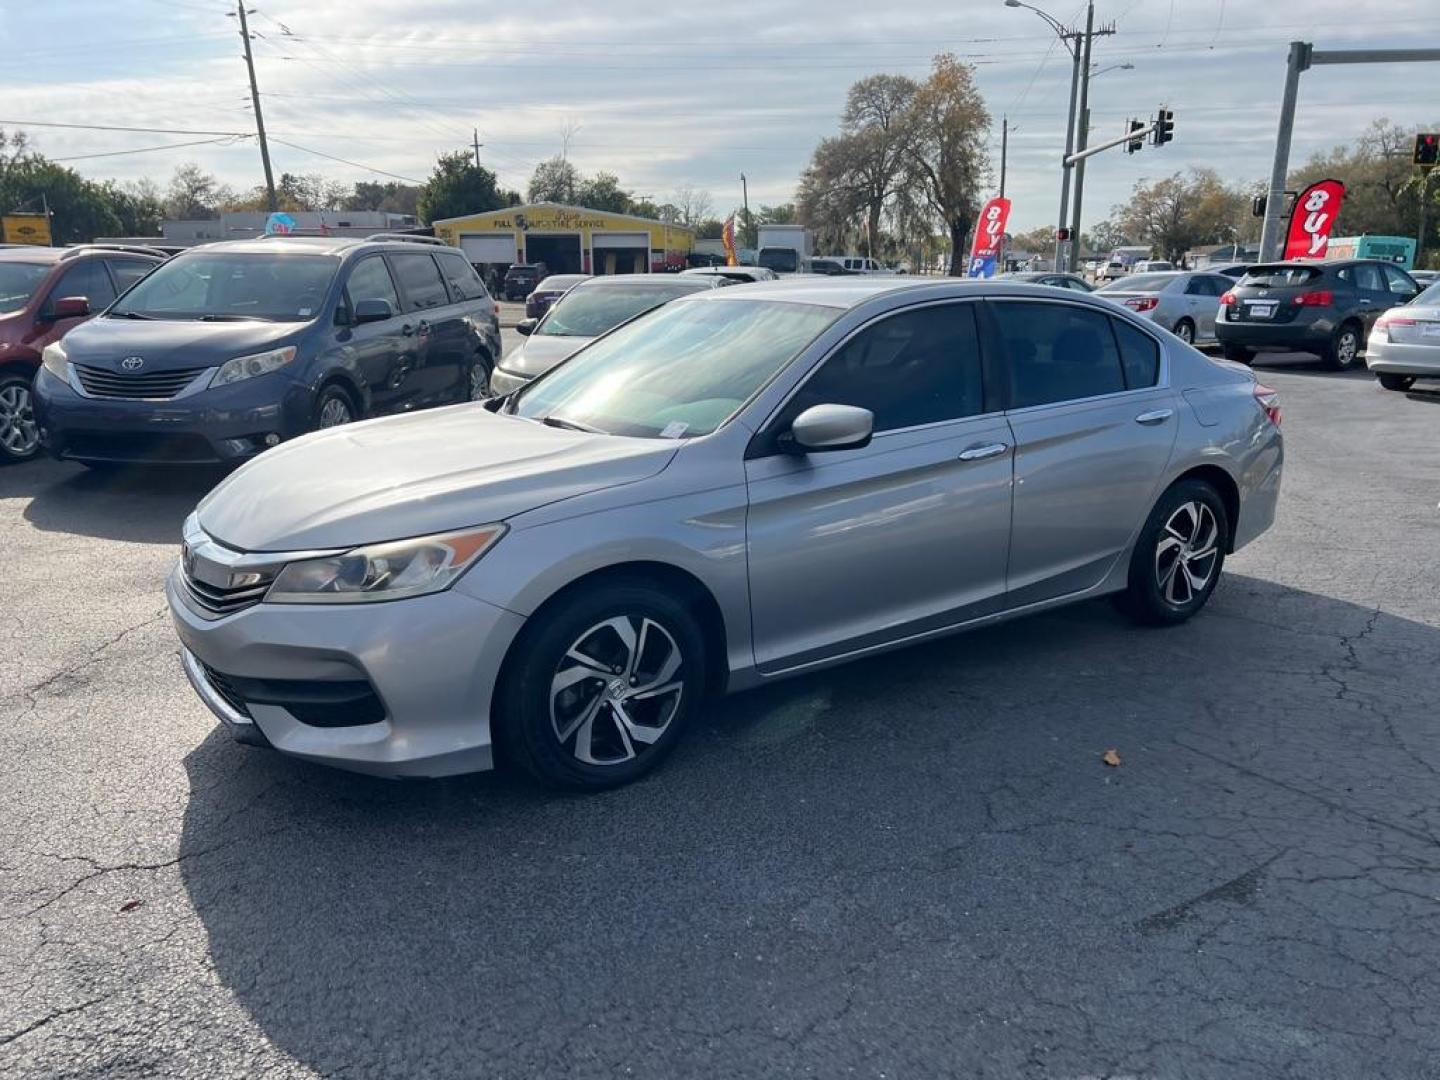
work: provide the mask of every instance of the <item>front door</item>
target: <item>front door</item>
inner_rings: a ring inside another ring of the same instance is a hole
[[[393,315],[391,319],[343,328],[337,334],[337,340],[350,351],[370,394],[370,414],[381,415],[398,411],[408,391],[407,379],[414,362],[414,335],[401,333],[406,320],[399,295],[383,257],[377,254],[360,259],[352,269],[345,288],[345,300],[349,312],[353,313],[356,304],[363,300],[383,300],[390,305]]]
[[[758,667],[767,673],[796,667],[951,625],[998,609],[1003,600],[1011,507],[1011,435],[1008,423],[987,397],[977,327],[976,302],[927,305],[887,316],[859,331],[825,360],[756,441],[746,465],[749,494],[748,539],[752,624]],[[854,404],[874,413],[874,437],[865,448],[804,455],[781,453],[773,440],[805,408],[822,403]]]
[[[449,293],[431,252],[421,250],[414,252],[392,252],[387,256],[400,287],[407,317],[401,333],[407,332],[413,341],[414,365],[405,375],[408,388],[402,407],[406,409],[428,406],[453,400],[453,391],[465,378],[462,369],[468,366],[468,358],[455,339],[463,335],[463,327],[451,319],[459,314],[451,310]]]
[[[1164,382],[1159,343],[1149,333],[1087,305],[1006,299],[990,302],[1004,347],[1010,406],[1008,417],[1015,439],[1015,491],[1006,606],[1017,607],[1085,590],[1100,583],[1129,544],[1154,503],[1172,451],[1179,422],[1174,397]]]

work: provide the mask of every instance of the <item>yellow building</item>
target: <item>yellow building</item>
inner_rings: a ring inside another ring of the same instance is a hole
[[[464,250],[473,264],[503,266],[515,263],[544,263],[549,273],[641,273],[683,268],[694,243],[694,232],[689,228],[634,216],[550,203],[538,203],[432,222],[436,236]]]

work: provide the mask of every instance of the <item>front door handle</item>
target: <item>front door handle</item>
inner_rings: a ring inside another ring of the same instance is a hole
[[[400,331],[404,336],[411,336],[414,332],[414,328],[411,324],[407,323],[401,326]]]
[[[1003,443],[992,443],[968,447],[959,454],[959,460],[966,461],[983,460],[1003,454],[1009,449],[1008,445]]]
[[[1173,409],[1165,408],[1143,413],[1135,417],[1136,422],[1143,425],[1152,426],[1160,424],[1164,422],[1173,416]]]

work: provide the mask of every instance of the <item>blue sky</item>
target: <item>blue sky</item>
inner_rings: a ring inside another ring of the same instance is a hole
[[[740,201],[739,173],[748,175],[751,205],[787,201],[817,139],[834,130],[846,89],[857,78],[882,70],[923,76],[932,53],[949,49],[973,64],[994,117],[993,150],[998,175],[1000,116],[1012,120],[1008,176],[1015,231],[1055,221],[1069,69],[1067,54],[1038,16],[993,0],[924,0],[888,6],[870,0],[689,2],[555,0],[542,6],[451,0],[254,0],[255,53],[276,171],[321,172],[344,181],[394,176],[423,179],[438,152],[464,147],[479,126],[483,160],[521,190],[535,162],[559,151],[568,127],[571,159],[584,170],[609,169],[631,190],[663,200],[681,184],[705,189],[721,214]],[[1280,4],[1243,0],[1098,0],[1096,22],[1116,22],[1118,33],[1096,41],[1097,66],[1135,65],[1098,76],[1092,87],[1092,141],[1119,133],[1127,116],[1148,116],[1164,101],[1177,111],[1176,141],[1167,148],[1101,155],[1087,169],[1087,221],[1105,216],[1138,179],[1204,164],[1237,181],[1267,176],[1288,40],[1309,39],[1319,48],[1440,46],[1440,3],[1435,0],[1317,0]],[[217,0],[60,0],[0,10],[0,119],[232,132],[254,130],[233,8]],[[1293,158],[1354,138],[1375,116],[1416,127],[1440,121],[1440,65],[1324,67],[1304,75]],[[80,157],[225,137],[29,127],[40,149],[93,177],[165,179],[179,162],[195,160],[238,188],[262,179],[253,139],[102,157]],[[1039,3],[1065,23],[1084,19],[1078,0]]]

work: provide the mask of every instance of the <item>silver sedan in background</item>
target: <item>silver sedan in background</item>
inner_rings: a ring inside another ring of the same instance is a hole
[[[1433,284],[1408,303],[1390,308],[1380,315],[1371,330],[1366,346],[1366,364],[1386,390],[1407,391],[1417,379],[1440,379],[1440,284]]]
[[[1117,302],[1170,331],[1188,344],[1215,341],[1215,321],[1220,298],[1236,284],[1226,276],[1206,271],[1166,271],[1129,275],[1097,289],[1097,295]]]
[[[1283,457],[1277,398],[1245,368],[1203,356],[1117,306],[1071,291],[1018,284],[886,277],[817,277],[713,289],[677,299],[607,334],[506,399],[347,425],[287,442],[238,469],[207,496],[186,524],[182,557],[166,588],[186,670],[198,694],[238,737],[300,757],[387,775],[431,776],[488,768],[496,758],[550,784],[595,790],[635,779],[658,763],[696,719],[706,694],[740,690],[896,647],[1106,594],[1142,623],[1176,625],[1202,610],[1229,554],[1268,530],[1276,512]],[[1155,644],[1154,670],[1171,662],[1175,642]]]

